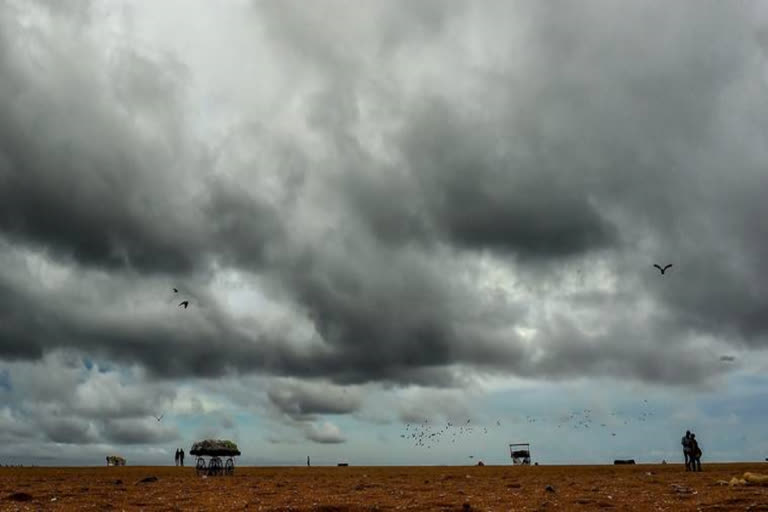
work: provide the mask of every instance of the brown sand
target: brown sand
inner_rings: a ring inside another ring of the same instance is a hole
[[[234,476],[199,478],[190,467],[0,468],[0,510],[184,510],[347,511],[379,510],[450,511],[568,510],[768,511],[768,486],[730,486],[719,483],[748,472],[768,474],[768,463],[746,464],[707,464],[702,473],[686,473],[680,464],[620,466],[555,466],[521,467],[504,466],[466,467],[317,467],[273,468],[237,467]],[[156,482],[136,483],[146,476],[157,476]]]

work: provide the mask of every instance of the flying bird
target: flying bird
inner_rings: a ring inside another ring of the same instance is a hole
[[[186,301],[182,301],[179,305],[179,307],[183,306],[186,310],[188,308],[189,302],[188,300],[184,300]]]
[[[662,275],[664,274],[667,269],[673,266],[672,264],[668,264],[662,268],[660,265],[656,264],[653,265],[653,266],[658,269],[659,269]]]
[[[162,414],[158,417],[153,415],[153,416],[158,422],[163,418],[164,414]]]
[[[728,355],[724,355],[720,357],[720,360],[726,362],[731,362],[735,361],[735,357],[733,356]]]

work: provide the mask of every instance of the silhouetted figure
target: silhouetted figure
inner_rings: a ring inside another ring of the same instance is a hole
[[[307,467],[310,467],[310,458],[311,457],[307,456]]]
[[[685,463],[686,471],[691,471],[691,466],[692,440],[690,431],[686,431],[686,433],[683,437],[681,441],[683,448]]]
[[[106,463],[108,467],[109,465],[109,456],[106,456]]]
[[[691,434],[691,445],[692,443],[691,452],[691,470],[701,472],[701,463],[700,459],[702,454],[699,444],[695,437],[695,434]]]
[[[653,266],[660,270],[661,274],[663,275],[667,269],[673,266],[672,264],[669,264],[663,267],[663,268],[657,264],[654,264]]]
[[[178,466],[179,466],[180,460],[180,451],[177,447],[177,449],[175,453],[175,465]]]
[[[189,302],[188,300],[184,300],[186,301],[182,301],[179,305],[179,307],[183,306],[186,310],[188,308]]]
[[[183,468],[184,464],[184,457],[185,455],[183,449],[181,449],[180,452],[180,464]]]

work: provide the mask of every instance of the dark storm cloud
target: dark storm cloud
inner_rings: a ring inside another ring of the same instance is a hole
[[[187,179],[198,180],[209,160],[202,148],[189,145],[180,104],[185,80],[184,69],[174,62],[157,62],[124,50],[107,63],[99,63],[92,49],[72,43],[69,49],[86,52],[75,66],[52,52],[42,54],[49,72],[44,77],[23,57],[10,51],[14,36],[38,46],[50,43],[7,16],[2,17],[5,36],[0,38],[0,73],[10,78],[0,90],[0,203],[0,231],[11,240],[42,247],[60,257],[70,258],[77,263],[111,270],[132,269],[142,273],[159,272],[185,274],[199,268],[220,242],[234,243],[230,252],[257,258],[267,238],[277,236],[277,214],[241,190],[210,176],[206,193],[188,193]],[[99,65],[112,66],[112,81],[102,82],[86,75],[96,73]]]
[[[490,3],[476,10],[463,3],[425,2],[411,10],[380,6],[381,19],[348,2],[345,21],[329,25],[321,15],[328,7],[266,2],[257,8],[276,55],[296,63],[295,89],[284,94],[321,148],[310,148],[301,130],[270,148],[256,144],[267,135],[251,132],[254,154],[292,155],[290,178],[278,179],[254,158],[216,168],[221,156],[195,137],[184,98],[196,72],[174,60],[123,49],[106,58],[86,41],[62,36],[55,21],[45,31],[26,28],[9,8],[0,10],[0,233],[4,251],[33,249],[72,268],[73,276],[58,290],[36,290],[40,280],[26,274],[22,263],[0,270],[0,357],[34,359],[59,346],[145,367],[153,377],[214,376],[254,372],[356,383],[371,381],[449,386],[465,383],[457,365],[496,373],[541,376],[607,375],[675,383],[700,380],[719,370],[686,350],[689,330],[716,334],[729,343],[765,347],[768,297],[758,278],[768,272],[765,217],[762,142],[752,135],[768,128],[762,99],[762,55],[748,7],[644,4],[621,9],[609,1],[554,8],[539,4]],[[287,330],[239,321],[204,290],[216,265],[258,274],[271,296],[291,303],[297,324],[306,313],[318,333],[311,341],[290,339]],[[613,316],[626,319],[647,300],[651,327],[607,321],[598,336],[570,324],[552,326],[548,309],[578,309],[581,304],[557,302],[567,267],[597,260],[611,276],[593,275],[591,284],[616,278],[591,304],[618,304]],[[484,256],[543,292],[489,298],[477,283],[483,275],[472,264]],[[130,302],[171,274],[190,283],[190,310],[158,300],[154,313],[133,313]],[[332,406],[298,390],[289,396],[269,396],[278,407],[301,414],[333,412]],[[476,27],[458,23],[466,10],[490,29],[479,53],[498,56],[474,62],[466,39]],[[451,63],[438,70],[399,69],[404,54]],[[379,151],[363,135],[371,102],[381,111],[373,128]],[[513,329],[518,326],[539,330],[530,343]],[[675,263],[662,278],[650,264]],[[507,22],[526,19],[521,31],[508,31]],[[77,427],[50,427],[77,438]],[[646,26],[658,27],[659,37],[648,37]],[[19,41],[37,50],[31,60]],[[448,43],[455,44],[455,54],[441,53]]]
[[[421,192],[429,220],[438,232],[458,246],[470,249],[488,249],[512,253],[528,259],[560,258],[572,255],[582,255],[592,249],[606,247],[616,243],[615,228],[599,213],[586,190],[579,190],[578,177],[569,176],[568,170],[547,168],[546,163],[493,154],[497,142],[474,117],[462,114],[444,101],[430,100],[416,108],[396,145],[402,149],[406,163],[413,175],[411,186]],[[389,203],[395,209],[399,203]],[[374,219],[382,215],[374,213]]]

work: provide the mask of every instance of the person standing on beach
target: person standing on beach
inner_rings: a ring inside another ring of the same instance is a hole
[[[184,453],[183,449],[180,449],[180,464],[183,468],[184,464]]]
[[[691,439],[691,435],[690,431],[686,431],[686,433],[683,437],[681,441],[683,448],[685,463],[686,471],[691,471],[691,450],[692,446]]]
[[[310,456],[307,456],[307,467],[310,467]]]
[[[701,463],[700,459],[702,454],[702,451],[695,437],[695,434],[691,434],[691,470],[699,472],[701,471]]]
[[[175,465],[178,466],[179,466],[180,455],[180,451],[177,447],[177,449],[175,453]]]

